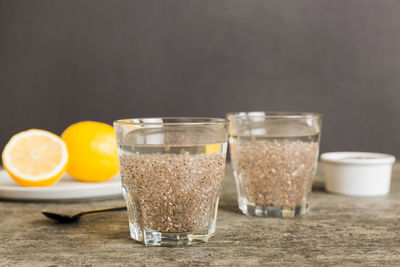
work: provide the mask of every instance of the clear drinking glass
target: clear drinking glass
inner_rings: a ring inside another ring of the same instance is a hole
[[[315,176],[318,160],[322,115],[313,113],[263,112],[241,112],[226,114],[230,122],[230,135],[229,139],[232,165],[237,188],[239,207],[244,214],[268,217],[292,217],[299,214],[303,214],[309,212],[310,197],[313,178]]]
[[[130,233],[132,238],[148,245],[178,246],[206,242],[215,231],[219,197],[225,172],[225,166],[228,135],[228,121],[224,119],[171,117],[169,118],[144,118],[119,120],[114,122],[114,126],[116,133],[123,188],[123,194],[127,204],[128,210]]]

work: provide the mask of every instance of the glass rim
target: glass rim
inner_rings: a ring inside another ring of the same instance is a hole
[[[230,112],[226,114],[227,118],[256,118],[277,119],[292,119],[313,118],[322,118],[323,114],[322,113],[306,112],[293,112],[269,111],[251,111],[247,112]]]
[[[149,125],[158,126],[156,125],[162,126],[166,125],[173,126],[190,126],[194,125],[201,126],[213,125],[224,124],[228,124],[229,122],[228,120],[223,118],[205,117],[144,117],[142,118],[138,118],[120,119],[113,121],[113,125],[119,126],[128,125],[145,125],[143,126]],[[164,121],[167,120],[167,122]]]

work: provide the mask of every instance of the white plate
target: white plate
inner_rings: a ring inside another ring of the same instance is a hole
[[[5,170],[0,170],[0,198],[4,199],[23,200],[69,200],[96,199],[116,198],[122,195],[121,179],[119,174],[113,178],[105,182],[97,183],[90,183],[80,182],[70,177],[69,175],[65,174],[57,184],[49,187],[23,187],[17,184],[9,175]]]

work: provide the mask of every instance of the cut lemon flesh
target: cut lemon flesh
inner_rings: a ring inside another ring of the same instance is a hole
[[[63,140],[56,135],[44,130],[31,129],[26,131],[21,132],[13,136],[4,148],[2,155],[3,166],[14,180],[19,184],[25,186],[50,186],[59,180],[66,169],[68,161],[68,153],[67,148]]]

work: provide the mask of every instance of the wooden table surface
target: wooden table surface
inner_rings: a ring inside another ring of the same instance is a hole
[[[396,163],[393,171],[391,193],[384,197],[358,198],[325,193],[321,177],[317,178],[314,186],[310,213],[293,219],[248,217],[240,213],[237,207],[236,194],[230,167],[227,168],[227,174],[219,209],[216,234],[208,243],[189,247],[172,248],[162,247],[148,247],[129,238],[127,213],[123,211],[84,216],[79,222],[72,224],[58,224],[47,219],[39,212],[44,208],[59,211],[103,207],[124,204],[122,199],[76,203],[48,203],[16,202],[0,200],[0,266],[85,266],[156,265],[165,266],[193,264],[198,265],[285,265],[400,265],[400,164]]]

